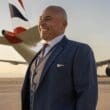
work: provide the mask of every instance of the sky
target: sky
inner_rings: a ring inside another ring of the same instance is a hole
[[[95,57],[96,61],[107,60],[105,59],[110,59],[110,42],[110,0],[23,0],[24,5],[26,10],[27,15],[31,25],[33,26],[37,24],[38,24],[39,17],[43,9],[49,5],[58,5],[63,7],[66,11],[68,15],[68,26],[65,33],[68,38],[73,40],[86,43],[90,45],[90,46],[93,50]],[[11,21],[8,4],[8,0],[0,0],[0,15],[1,13],[0,20],[0,32],[3,28],[4,29],[12,30],[12,26]],[[0,59],[4,59],[17,60],[23,61],[24,60],[12,47],[0,45]],[[19,72],[22,77],[22,73],[25,72],[27,66],[22,65],[16,66],[6,63],[0,63],[0,71],[6,74],[6,73],[10,72],[14,74],[16,70]],[[7,70],[5,69],[4,71],[4,67],[8,69]],[[12,70],[9,69],[13,68],[12,69]],[[1,76],[4,74],[0,75]],[[1,32],[0,34],[1,36]]]

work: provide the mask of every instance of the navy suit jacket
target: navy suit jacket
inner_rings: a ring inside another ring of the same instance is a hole
[[[54,50],[47,61],[41,76],[40,81],[38,88],[35,92],[33,110],[94,110],[96,109],[97,99],[97,82],[96,67],[94,58],[93,53],[91,49],[88,45],[81,43],[69,40],[65,37],[57,44],[56,45]],[[22,110],[30,110],[30,65],[27,71],[22,90]],[[38,56],[36,54],[36,56],[33,60]]]

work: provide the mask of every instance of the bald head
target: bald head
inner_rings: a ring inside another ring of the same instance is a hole
[[[49,6],[44,10],[50,10],[55,14],[60,14],[67,22],[67,13],[66,12],[62,7],[58,6],[55,6],[51,5],[53,6]]]

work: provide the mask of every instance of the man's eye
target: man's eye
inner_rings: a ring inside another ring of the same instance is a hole
[[[49,17],[47,18],[40,18],[40,21],[46,21],[44,22],[49,21],[53,19]]]
[[[50,18],[45,18],[44,20],[46,21],[50,21],[52,19]]]

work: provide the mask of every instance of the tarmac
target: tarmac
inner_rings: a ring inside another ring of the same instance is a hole
[[[23,80],[23,78],[0,78],[0,110],[8,110],[6,109],[13,110],[21,110],[21,97],[20,93]],[[110,77],[98,77],[98,87],[99,93],[98,93],[99,95],[97,107],[97,110],[110,110]]]
[[[110,77],[99,77],[98,80],[98,92],[99,90],[98,94],[99,96],[98,97],[98,101],[97,110],[110,110]]]

